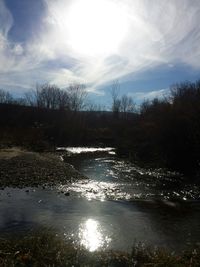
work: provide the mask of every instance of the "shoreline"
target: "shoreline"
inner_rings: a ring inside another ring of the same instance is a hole
[[[55,153],[47,153],[45,152],[41,153],[24,150],[20,148],[14,147],[16,148],[2,149],[0,151],[0,186],[2,189],[6,187],[12,187],[19,188],[44,186],[54,186],[60,184],[66,184],[77,180],[88,179],[86,177],[73,168],[73,166],[61,160],[61,158]]]

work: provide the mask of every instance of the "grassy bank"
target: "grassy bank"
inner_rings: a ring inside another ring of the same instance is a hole
[[[80,266],[99,266],[120,267],[128,266],[143,267],[147,266],[164,267],[200,267],[200,248],[194,248],[187,251],[184,251],[178,255],[173,253],[170,253],[162,249],[156,249],[150,248],[140,245],[134,247],[131,253],[120,252],[116,251],[109,251],[89,252],[81,247],[74,247],[72,243],[68,243],[51,231],[44,230],[36,233],[33,233],[23,237],[7,239],[0,239],[0,266],[4,267],[19,266],[48,267],[56,266],[57,267],[72,266],[76,267]]]

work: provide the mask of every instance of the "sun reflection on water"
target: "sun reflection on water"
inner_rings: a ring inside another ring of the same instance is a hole
[[[131,195],[125,191],[123,189],[124,184],[120,183],[108,182],[101,182],[93,180],[84,180],[76,182],[75,182],[69,185],[59,185],[57,188],[59,192],[64,192],[62,193],[68,192],[79,194],[83,197],[90,201],[91,200],[99,200],[103,202],[107,199],[116,199],[114,200],[123,199],[127,199],[127,200],[131,198]]]
[[[96,220],[92,219],[87,219],[86,222],[81,225],[79,235],[80,240],[80,244],[82,245],[91,252],[95,251],[96,250],[107,246],[110,241],[110,239],[108,236],[104,236],[102,233],[100,225]]]

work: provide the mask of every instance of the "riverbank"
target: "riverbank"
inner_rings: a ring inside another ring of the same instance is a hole
[[[40,153],[27,151],[20,148],[11,148],[7,149],[0,149],[0,188],[11,187],[16,187],[21,188],[26,187],[53,186],[59,184],[66,184],[72,182],[76,180],[85,179],[85,177],[77,171],[69,164],[63,162],[60,156],[52,153]]]
[[[109,267],[146,267],[144,266],[155,267],[195,267],[200,266],[200,247],[191,248],[186,251],[182,251],[179,255],[173,252],[169,252],[163,249],[147,247],[141,244],[135,245],[130,253],[109,250],[103,251],[90,252],[80,246],[76,248],[72,243],[68,243],[62,238],[58,236],[52,231],[44,229],[35,233],[30,233],[26,236],[18,238],[6,239],[0,239],[0,265],[5,267],[16,266],[50,267],[54,266],[58,267],[71,266],[83,267],[88,266],[98,267],[102,266]]]

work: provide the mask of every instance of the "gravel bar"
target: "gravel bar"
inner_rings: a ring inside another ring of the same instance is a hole
[[[86,177],[81,174],[70,165],[62,161],[60,156],[52,153],[40,153],[24,151],[19,149],[14,148],[12,149],[8,149],[0,150],[0,188],[9,187],[16,187],[20,188],[29,187],[48,186],[52,186],[60,184],[67,184],[67,183],[82,179],[86,179]]]

